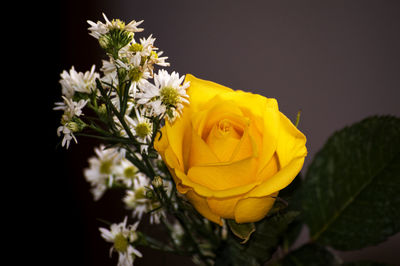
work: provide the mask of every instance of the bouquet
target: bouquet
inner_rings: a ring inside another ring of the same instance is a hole
[[[61,123],[57,130],[62,146],[66,148],[82,139],[93,138],[104,143],[94,149],[94,156],[89,159],[83,175],[90,184],[94,200],[99,200],[109,189],[123,190],[125,195],[120,201],[127,209],[127,215],[117,223],[107,222],[98,230],[104,240],[110,243],[110,254],[118,254],[118,265],[133,265],[136,258],[142,257],[141,246],[184,256],[190,256],[196,265],[328,265],[382,265],[374,262],[357,262],[344,264],[331,250],[355,250],[379,243],[400,230],[400,201],[397,195],[400,190],[400,119],[392,116],[372,116],[334,133],[315,157],[304,177],[300,175],[307,152],[305,135],[299,130],[300,112],[293,121],[279,111],[277,100],[248,92],[237,90],[187,74],[167,71],[168,59],[155,45],[155,39],[152,35],[138,39],[136,35],[144,30],[140,27],[143,21],[132,21],[128,24],[118,19],[109,20],[103,13],[104,22],[89,21],[89,34],[95,38],[106,53],[99,73],[94,65],[91,70],[84,73],[72,69],[61,72],[62,101],[55,103],[54,109],[62,112]],[[166,231],[168,238],[156,239],[139,228],[143,220]],[[309,227],[310,241],[295,249],[293,245],[304,225]]]

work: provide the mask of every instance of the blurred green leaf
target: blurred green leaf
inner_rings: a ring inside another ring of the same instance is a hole
[[[340,264],[339,260],[330,252],[324,247],[317,244],[308,244],[303,246],[296,250],[295,250],[288,254],[282,259],[273,265],[276,266],[322,266],[320,265],[327,266],[335,266],[335,265],[339,266]]]
[[[317,154],[309,168],[299,195],[302,202],[302,211],[303,219],[310,229],[311,239],[325,245],[329,245],[340,250],[353,250],[380,243],[400,230],[400,199],[399,195],[400,187],[400,119],[389,116],[371,117],[335,133]]]

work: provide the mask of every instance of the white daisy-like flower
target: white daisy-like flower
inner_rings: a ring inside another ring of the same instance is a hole
[[[71,99],[64,96],[61,97],[64,99],[64,102],[56,102],[55,104],[56,106],[52,109],[55,110],[62,110],[64,111],[64,115],[63,119],[68,118],[68,120],[72,119],[75,116],[80,117],[78,116],[82,115],[82,110],[85,106],[89,100],[85,100],[81,99],[80,101],[76,102]]]
[[[166,70],[159,70],[157,74],[154,75],[154,85],[148,81],[138,86],[142,92],[136,94],[138,104],[144,105],[150,108],[153,115],[158,116],[165,113],[170,122],[174,122],[175,118],[180,116],[185,103],[189,104],[188,96],[185,90],[190,86],[190,82],[186,82],[181,86],[185,76],[179,77],[178,73],[174,72],[170,75]]]
[[[118,224],[113,224],[110,226],[110,230],[105,228],[99,228],[102,237],[108,242],[113,244],[110,250],[110,257],[113,251],[118,252],[119,256],[118,262],[118,266],[132,266],[136,257],[142,257],[142,255],[132,244],[138,239],[137,228],[140,222],[136,222],[135,224],[127,226],[127,217],[125,217],[124,221]]]
[[[109,30],[107,26],[103,23],[99,21],[97,21],[97,23],[92,22],[94,21],[87,20],[87,22],[91,27],[88,28],[89,32],[90,31],[89,35],[93,36],[94,38],[98,39],[103,35],[107,33],[108,33]]]
[[[129,124],[131,125],[133,130],[133,134],[137,137],[140,142],[147,143],[151,141],[153,130],[153,125],[150,120],[144,116],[143,111],[139,111],[136,107],[135,112],[136,116],[134,119],[130,118]]]
[[[107,34],[111,29],[119,29],[127,31],[132,33],[139,32],[143,31],[143,28],[138,28],[138,26],[144,21],[138,21],[132,20],[130,23],[126,24],[122,21],[118,19],[114,19],[110,22],[104,13],[103,12],[103,17],[106,23],[100,22],[99,20],[96,24],[92,21],[88,20],[87,23],[91,26],[87,29],[91,32],[88,34],[98,39],[103,35]]]
[[[169,58],[167,57],[161,57],[161,56],[163,53],[163,51],[159,51],[159,52],[152,51],[147,61],[146,62],[151,68],[152,71],[154,68],[154,64],[164,67],[170,66],[170,63],[169,63],[165,61]]]
[[[132,103],[131,108],[125,113],[131,113],[133,108],[135,108],[136,117],[134,118],[130,117],[129,115],[125,115],[124,118],[125,122],[133,136],[135,136],[137,140],[141,143],[140,150],[141,153],[147,153],[148,147],[148,143],[150,143],[153,131],[153,125],[150,120],[143,115],[142,112],[138,111]],[[126,130],[122,125],[118,117],[114,116],[114,122],[119,132],[119,135],[123,137],[130,137]]]
[[[95,149],[96,156],[89,158],[89,168],[84,169],[84,175],[86,179],[91,185],[92,189],[91,190],[95,201],[99,200],[107,189],[107,188],[112,186],[114,179],[115,168],[121,161],[121,155],[117,149],[112,148],[106,149],[104,145],[99,145],[101,146]]]
[[[95,65],[93,65],[90,71],[83,73],[81,72],[77,73],[73,66],[72,67],[69,72],[64,70],[61,75],[61,80],[59,81],[62,87],[62,94],[68,98],[72,98],[76,92],[86,93],[89,94],[96,89],[96,84],[95,79],[99,78],[99,74],[95,72]]]
[[[142,58],[140,54],[135,54],[134,56],[128,57],[126,58],[129,62],[129,66],[127,70],[129,71],[129,77],[132,82],[137,84],[138,85],[139,85],[151,77],[151,75],[148,69],[143,67],[141,64],[142,60]]]
[[[142,37],[138,43],[134,38],[131,43],[126,46],[122,48],[121,48],[119,52],[121,57],[131,57],[136,55],[140,55],[141,57],[145,57],[149,56],[151,52],[154,48],[156,49],[153,45],[155,38],[152,38],[150,34],[150,37],[147,39],[143,38]]]
[[[160,56],[164,53],[162,51],[156,52],[159,49],[153,45],[156,39],[157,38],[153,38],[151,34],[148,38],[141,38],[139,42],[137,42],[134,40],[128,45],[120,49],[120,56],[126,58],[131,58],[136,56],[140,58],[140,64],[143,69],[147,70],[151,77],[153,76],[154,64],[159,65],[165,67],[171,65],[165,61],[169,58]]]
[[[120,57],[123,58],[115,60],[111,58],[110,61],[103,60],[103,66],[101,69],[106,76],[101,80],[116,87],[117,87],[119,82],[117,73],[117,69],[123,69],[127,72],[126,79],[127,81],[128,79],[131,83],[129,90],[129,95],[134,96],[138,85],[141,84],[151,77],[151,74],[148,68],[144,67],[141,62],[142,58],[139,54],[125,53],[121,53]]]

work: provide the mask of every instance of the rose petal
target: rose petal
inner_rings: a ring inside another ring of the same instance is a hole
[[[234,219],[235,206],[242,196],[240,194],[239,196],[226,198],[207,198],[207,202],[210,209],[215,214],[228,219]]]
[[[189,169],[188,174],[189,179],[195,183],[206,187],[212,190],[220,191],[242,186],[250,184],[254,182],[256,178],[257,167],[256,166],[258,161],[254,158],[250,158],[236,162],[225,164],[220,164],[204,166],[196,166]]]
[[[218,158],[210,148],[198,134],[193,130],[192,131],[192,136],[190,144],[189,168],[193,166],[203,165],[210,164],[218,162]]]
[[[189,190],[186,194],[186,195],[188,199],[200,214],[211,221],[212,221],[222,226],[222,222],[221,217],[211,211],[207,203],[207,202],[206,198],[202,197],[194,192]]]
[[[190,86],[187,90],[187,94],[189,95],[190,107],[192,109],[195,111],[198,111],[199,107],[205,103],[209,102],[214,96],[233,91],[229,88],[216,83],[215,82],[199,79],[190,74],[186,74],[185,82],[190,81]]]
[[[292,123],[284,114],[280,113],[280,128],[279,132],[280,132],[277,145],[277,150],[276,150],[280,163],[282,167],[286,166],[294,157],[301,156],[305,157],[307,154],[307,150],[305,145],[306,143],[306,138]]]
[[[260,220],[266,216],[273,205],[275,201],[275,197],[279,194],[277,192],[268,196],[257,198],[247,198],[239,200],[236,205],[234,212],[234,218],[237,223],[244,223],[255,222]]]
[[[269,195],[282,189],[289,185],[292,181],[297,175],[300,171],[303,165],[304,161],[304,156],[299,156],[301,157],[296,157],[292,159],[290,163],[284,167],[277,173],[263,182],[250,192],[246,197],[264,197],[265,195]]]
[[[257,175],[257,180],[264,181],[278,173],[279,169],[280,169],[279,164],[279,160],[276,153],[274,153],[274,154],[270,160],[264,167]]]
[[[179,191],[183,194],[187,192],[188,188],[192,188],[197,194],[203,197],[210,197],[223,198],[235,196],[240,194],[244,194],[248,192],[260,184],[260,182],[256,182],[245,185],[224,190],[213,190],[200,184],[194,182],[184,173],[178,169],[174,169],[174,174],[177,180],[176,184]]]

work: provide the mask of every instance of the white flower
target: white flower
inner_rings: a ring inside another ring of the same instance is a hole
[[[149,57],[147,61],[148,64],[150,64],[152,69],[153,69],[153,67],[152,65],[154,64],[165,67],[170,66],[170,63],[169,63],[165,61],[169,58],[167,57],[160,57],[163,53],[163,51],[159,51],[159,52],[152,51],[152,52]]]
[[[96,85],[95,80],[99,78],[99,74],[95,72],[95,65],[93,65],[90,71],[84,73],[80,72],[76,72],[73,65],[69,72],[64,70],[61,75],[61,80],[59,81],[62,87],[62,94],[68,98],[72,98],[76,91],[77,92],[85,93],[89,94],[96,89]]]
[[[126,76],[125,78],[131,82],[129,90],[129,96],[134,97],[138,85],[141,84],[151,77],[151,74],[147,68],[142,66],[140,54],[133,55],[130,53],[123,53],[119,52],[122,59],[113,60],[115,59],[110,58],[110,61],[103,60],[103,65],[101,69],[105,75],[102,79],[103,82],[113,86],[117,88],[120,81],[118,77],[117,69],[124,69],[126,72]]]
[[[77,144],[77,140],[72,132],[76,132],[81,129],[77,122],[74,122],[73,119],[74,117],[78,117],[82,115],[82,110],[86,104],[87,104],[88,100],[83,100],[83,99],[78,102],[76,102],[71,99],[62,96],[65,102],[56,102],[55,105],[54,110],[64,110],[61,121],[62,125],[57,129],[57,135],[60,136],[62,132],[64,134],[62,142],[62,147],[66,146],[68,150],[72,138]]]
[[[87,181],[91,184],[92,188],[91,192],[92,192],[95,201],[99,200],[104,193],[108,187],[111,187],[114,181],[113,176],[115,172],[115,167],[120,163],[121,159],[121,154],[116,149],[112,148],[106,149],[104,145],[99,145],[101,146],[95,149],[96,156],[89,158],[89,168],[84,169],[84,175]]]
[[[102,237],[108,242],[113,243],[113,247],[111,247],[110,252],[110,257],[114,250],[119,253],[118,266],[132,266],[134,261],[136,257],[142,257],[142,254],[136,249],[131,245],[139,238],[136,232],[139,222],[137,222],[133,225],[127,226],[127,217],[125,217],[124,222],[117,224],[112,224],[109,230],[105,228],[99,228]]]
[[[57,134],[60,138],[62,132],[64,134],[62,142],[62,147],[66,146],[66,149],[68,149],[71,141],[73,139],[77,144],[77,140],[75,137],[71,128],[74,125],[69,122],[68,122],[63,125],[57,128]]]
[[[141,84],[145,81],[150,78],[151,74],[147,68],[142,67],[141,62],[142,62],[142,58],[140,54],[136,54],[136,55],[130,57],[126,57],[129,62],[129,66],[127,69],[129,72],[129,77],[131,81],[136,83],[137,84]]]
[[[55,110],[63,110],[64,112],[64,119],[68,117],[68,120],[72,119],[75,116],[80,117],[78,116],[82,115],[82,110],[85,106],[87,104],[88,100],[84,100],[82,99],[78,102],[76,102],[71,99],[64,96],[61,97],[64,99],[64,102],[56,102],[55,105],[57,106],[52,109]]]
[[[142,113],[142,111],[139,111],[137,108],[135,109],[136,117],[133,119],[129,117],[129,123],[132,127],[133,131],[133,133],[140,142],[146,143],[150,143],[151,141],[153,130],[153,125],[149,119],[145,117]],[[141,145],[141,152],[145,151],[147,154],[147,151],[148,145]]]
[[[89,35],[93,36],[94,38],[98,39],[103,35],[107,33],[108,33],[109,30],[107,26],[103,23],[99,21],[96,23],[92,22],[94,21],[87,20],[87,22],[91,27],[88,28],[89,32],[90,31]]]
[[[88,20],[87,22],[90,26],[92,26],[87,29],[91,32],[88,34],[98,39],[103,35],[108,33],[110,29],[119,29],[134,33],[143,31],[143,29],[137,27],[144,21],[135,22],[137,21],[133,20],[128,24],[127,25],[122,21],[118,19],[114,19],[110,22],[104,13],[103,12],[103,17],[106,23],[105,24],[99,21],[96,24],[92,21]]]
[[[159,49],[154,46],[155,39],[157,38],[153,38],[151,34],[146,40],[146,38],[142,38],[140,39],[140,43],[136,43],[135,40],[128,46],[125,48],[128,50],[125,50],[127,54],[128,53],[131,52],[135,54],[135,55],[138,54],[142,57],[147,57],[151,55],[152,51],[157,50]]]
[[[187,82],[181,85],[184,79],[184,76],[180,77],[178,73],[174,72],[170,75],[166,70],[159,70],[158,73],[154,75],[154,85],[149,82],[144,83],[139,85],[141,92],[136,94],[138,100],[138,104],[142,104],[150,108],[152,114],[156,116],[165,113],[170,121],[173,122],[175,118],[180,116],[185,103],[189,104],[188,96],[186,90],[191,83]]]
[[[113,59],[111,57],[110,60],[111,61],[103,60],[102,61],[103,64],[100,70],[106,75],[107,75],[116,71],[116,67]]]

